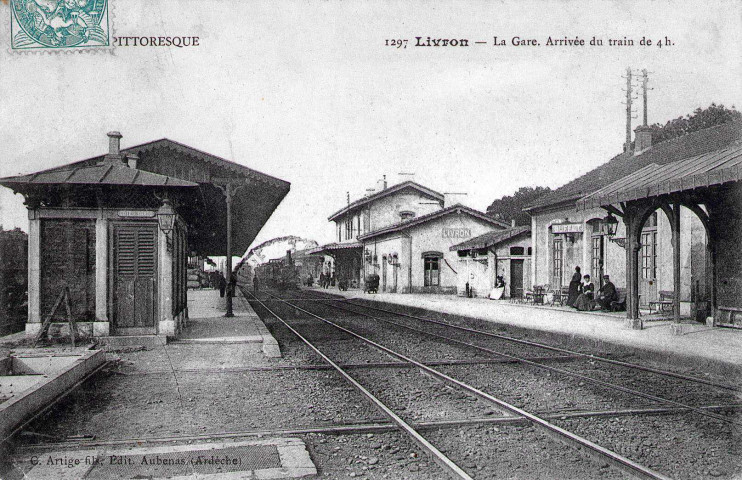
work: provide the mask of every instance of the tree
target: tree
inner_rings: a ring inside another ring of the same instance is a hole
[[[526,226],[531,224],[531,217],[522,209],[535,201],[540,197],[552,191],[547,187],[522,187],[511,196],[505,196],[492,202],[487,209],[487,214],[498,220],[509,223],[514,219],[517,226]]]
[[[652,144],[654,145],[660,142],[681,136],[696,131],[729,122],[742,119],[742,115],[733,105],[730,110],[721,104],[717,105],[713,102],[708,108],[704,109],[698,108],[691,114],[668,121],[664,126],[658,123],[650,126],[652,137]]]

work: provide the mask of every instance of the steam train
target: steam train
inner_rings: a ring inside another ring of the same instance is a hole
[[[273,259],[256,267],[255,271],[261,284],[266,286],[283,290],[297,289],[302,285],[311,285],[317,282],[319,276],[322,272],[324,261],[324,257],[320,255],[314,255],[310,254],[306,251],[298,251],[293,253],[289,250],[284,257]]]

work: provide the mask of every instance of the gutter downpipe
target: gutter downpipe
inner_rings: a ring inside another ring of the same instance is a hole
[[[409,254],[408,265],[408,293],[412,294],[412,238],[411,234],[403,232],[403,236],[409,239],[408,250]]]

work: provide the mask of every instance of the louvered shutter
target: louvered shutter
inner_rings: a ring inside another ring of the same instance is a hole
[[[155,306],[157,262],[156,248],[157,244],[157,226],[152,224],[143,224],[120,224],[115,226],[115,268],[116,274],[114,292],[114,308],[116,329],[124,332],[128,329],[142,333],[142,329],[153,328],[155,320]]]

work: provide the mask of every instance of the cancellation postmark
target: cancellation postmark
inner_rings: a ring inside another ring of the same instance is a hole
[[[111,46],[110,33],[109,4],[108,0],[10,0],[11,46],[12,51],[27,51],[42,50],[51,51],[94,50]]]

